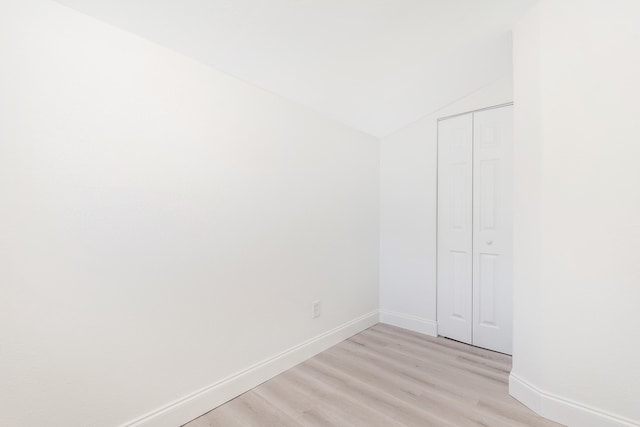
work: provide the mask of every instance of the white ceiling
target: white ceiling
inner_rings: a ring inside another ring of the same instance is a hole
[[[64,4],[180,52],[254,85],[273,92],[375,136],[384,136],[457,99],[510,73],[511,69],[511,25],[535,0],[57,0]]]

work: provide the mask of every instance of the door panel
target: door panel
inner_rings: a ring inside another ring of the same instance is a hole
[[[473,341],[474,345],[510,354],[512,350],[512,203],[513,196],[512,171],[513,130],[512,125],[512,107],[503,107],[474,113],[474,144],[473,151],[474,163],[473,198]]]
[[[473,119],[471,114],[462,116],[440,121],[438,125],[438,265],[437,272],[438,300],[437,304],[438,334],[467,343],[472,343],[472,230],[472,181],[473,177],[472,158]]]
[[[495,279],[496,271],[499,267],[497,266],[498,256],[494,254],[480,254],[478,258],[479,276],[474,289],[477,294],[479,301],[478,308],[478,324],[485,326],[496,327],[495,294]]]

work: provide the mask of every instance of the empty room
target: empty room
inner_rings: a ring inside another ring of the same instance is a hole
[[[0,0],[0,427],[640,427],[640,0]]]

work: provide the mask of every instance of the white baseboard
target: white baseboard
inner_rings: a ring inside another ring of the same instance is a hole
[[[204,388],[124,424],[120,427],[178,427],[247,391],[336,344],[378,323],[379,315],[377,310],[352,320],[333,329],[299,344],[276,355]]]
[[[386,310],[380,310],[380,322],[409,330],[431,336],[437,336],[437,324],[435,321],[401,313],[394,312]]]
[[[570,427],[625,427],[640,426],[640,422],[630,420],[562,397],[541,390],[512,372],[509,378],[509,394],[543,417]]]

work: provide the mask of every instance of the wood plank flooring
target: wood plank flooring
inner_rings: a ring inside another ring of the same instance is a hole
[[[442,338],[433,338],[383,324],[378,324],[281,374],[189,423],[184,427],[292,427],[296,426],[385,427],[405,426],[416,427],[515,427],[520,426],[543,427],[560,425],[541,418],[508,395],[508,374],[511,368],[511,357]]]

